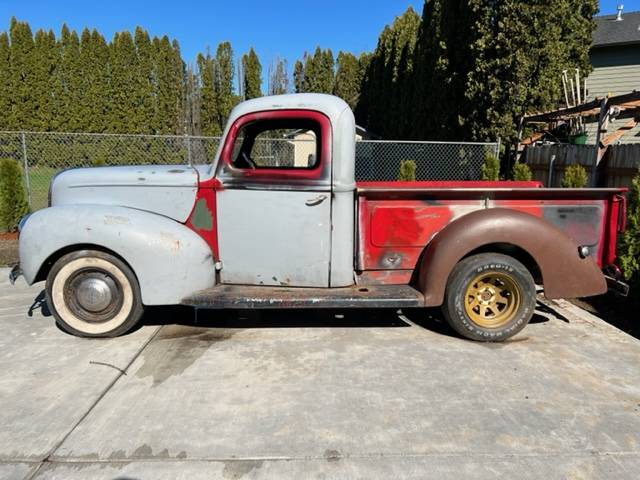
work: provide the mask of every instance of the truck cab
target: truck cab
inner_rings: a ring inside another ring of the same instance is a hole
[[[521,331],[534,313],[537,282],[549,298],[596,295],[608,290],[603,268],[615,278],[615,238],[624,227],[624,198],[621,189],[543,189],[538,182],[355,182],[355,120],[347,103],[331,95],[299,94],[258,98],[242,103],[232,111],[216,156],[209,165],[105,167],[64,171],[52,180],[50,206],[20,222],[20,270],[29,284],[45,279],[48,304],[61,328],[80,336],[117,336],[130,330],[139,320],[146,305],[188,304],[197,308],[276,308],[441,307],[446,319],[459,334],[474,340],[501,341]]]

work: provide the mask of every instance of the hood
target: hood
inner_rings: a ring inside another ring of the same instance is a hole
[[[198,173],[194,168],[186,165],[154,165],[152,166],[129,166],[82,168],[63,171],[54,177],[51,183],[50,198],[51,206],[80,204],[113,205],[128,207],[160,214],[182,222],[187,220],[195,201],[198,184]]]

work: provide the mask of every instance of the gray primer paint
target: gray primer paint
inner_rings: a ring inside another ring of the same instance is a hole
[[[65,171],[57,175],[52,182],[52,206],[90,204],[125,206],[157,213],[181,222],[186,221],[193,207],[197,192],[198,174],[194,168],[183,165],[166,165],[162,166],[124,166],[74,169]]]
[[[147,305],[159,305],[178,304],[182,298],[199,290],[215,286],[215,268],[210,248],[203,239],[190,229],[166,217],[134,209],[115,206],[89,205],[72,205],[52,207],[38,211],[29,217],[20,234],[20,262],[27,283],[32,284],[40,268],[51,255],[66,247],[86,244],[100,246],[117,254],[129,264],[137,276],[141,290],[143,303]]]
[[[319,266],[318,252],[309,252],[304,263],[297,266],[297,273],[291,280],[300,286],[348,286],[354,284],[353,268],[354,254],[354,223],[355,207],[354,202],[355,180],[354,173],[355,151],[355,121],[352,111],[344,101],[334,96],[321,94],[294,94],[263,97],[244,102],[235,107],[231,113],[224,135],[225,140],[229,132],[229,127],[238,119],[244,115],[261,111],[278,110],[310,110],[319,112],[327,116],[331,125],[332,143],[331,162],[331,209],[321,221],[324,226],[330,223],[332,227],[330,245],[322,262],[330,262],[330,282],[325,282],[316,276]],[[283,203],[281,215],[290,217],[287,224],[288,232],[275,231],[282,228],[284,219],[272,224],[273,231],[267,228],[266,217],[259,212],[265,209],[266,204],[282,193],[265,189],[262,206],[243,201],[236,203],[225,201],[225,194],[230,191],[225,189],[218,197],[220,253],[223,264],[222,277],[224,282],[256,284],[279,284],[279,275],[268,275],[266,281],[262,272],[254,272],[261,275],[260,279],[251,274],[257,263],[249,263],[248,257],[242,257],[243,253],[235,250],[239,242],[244,243],[249,232],[255,233],[260,224],[260,231],[274,238],[281,236],[288,238],[288,248],[318,243],[316,227],[301,228],[312,220],[317,221],[316,217],[304,219],[311,213],[303,210],[299,216],[291,216],[293,206],[287,202]],[[209,168],[197,167],[202,181],[213,177],[216,171],[224,141],[220,143],[213,166]],[[291,190],[306,190],[304,199],[312,197],[315,189],[325,190],[329,185],[314,184],[306,187],[290,185]],[[257,223],[245,231],[234,225],[234,217],[237,221],[247,215],[254,216]],[[313,259],[313,280],[305,280],[302,276],[311,275],[310,269],[305,273],[301,267]],[[304,257],[303,252],[296,250],[296,255],[283,256],[286,262],[298,261]],[[264,262],[263,255],[270,255],[269,251],[259,251],[257,261]],[[239,261],[243,263],[244,275],[238,275]],[[246,244],[243,255],[253,255]],[[280,271],[291,272],[294,268],[290,265]],[[256,249],[256,239],[252,239],[252,249]],[[270,210],[269,215],[275,218],[276,212]],[[272,276],[278,277],[278,283],[273,281]],[[248,209],[259,210],[248,214]],[[246,197],[240,193],[232,195]],[[235,269],[234,273],[229,272],[231,268]]]
[[[296,191],[225,189],[218,192],[218,219],[220,254],[222,262],[221,279],[222,283],[255,285],[313,287],[329,287],[330,232],[330,210],[331,200],[329,191]],[[307,205],[308,201],[325,197],[319,204]]]

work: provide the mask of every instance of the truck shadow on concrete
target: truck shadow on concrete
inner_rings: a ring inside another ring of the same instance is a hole
[[[133,331],[145,326],[175,325],[216,329],[302,328],[406,328],[414,325],[444,336],[460,337],[448,324],[438,308],[384,309],[359,308],[355,309],[291,309],[257,310],[214,310],[196,309],[185,306],[164,306],[160,307],[147,307],[141,321]],[[531,324],[548,322],[551,318],[570,323],[567,318],[540,302],[537,302],[536,312],[530,322]],[[52,317],[43,290],[36,297],[27,312],[30,318],[38,309],[43,317]]]
[[[327,309],[247,310],[196,310],[190,307],[175,306],[177,307],[151,307],[147,309],[141,323],[143,325],[171,325],[194,326],[216,329],[302,328],[404,328],[416,326],[442,335],[461,338],[447,323],[439,309],[426,309],[416,308],[400,310],[394,309],[371,309],[363,308],[347,310]],[[539,303],[530,324],[549,322],[549,315],[562,321],[569,322],[566,318],[558,314],[544,305]]]

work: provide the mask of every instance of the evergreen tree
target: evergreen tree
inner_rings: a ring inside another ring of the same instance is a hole
[[[46,32],[42,30],[37,30],[34,42],[34,69],[32,81],[32,94],[35,99],[33,125],[34,130],[46,131],[51,130],[54,123],[55,113],[55,103],[53,93],[51,87],[51,80],[55,75],[59,60],[59,52],[54,33],[51,31]]]
[[[360,93],[360,87],[362,79],[360,67],[358,59],[353,54],[346,52],[339,52],[337,59],[337,69],[333,94],[343,99],[349,104],[352,109],[357,105]]]
[[[111,71],[110,94],[110,116],[108,130],[113,133],[127,133],[138,132],[141,127],[136,114],[136,108],[139,94],[133,86],[137,84],[137,73],[136,69],[137,59],[133,38],[128,31],[116,33],[110,47],[110,65]]]
[[[177,42],[171,42],[166,35],[160,39],[154,36],[153,44],[155,91],[156,98],[153,125],[153,130],[159,134],[173,134],[180,133],[183,114],[183,87],[184,67]]]
[[[289,89],[289,84],[286,61],[277,57],[270,67],[269,72],[269,95],[279,95],[288,93]]]
[[[304,65],[302,61],[298,59],[294,65],[293,77],[294,83],[294,88],[296,93],[304,93]]]
[[[10,47],[9,80],[8,85],[11,98],[11,109],[3,114],[8,116],[8,122],[10,129],[22,129],[29,130],[35,127],[34,122],[37,100],[32,89],[34,76],[34,42],[31,29],[27,23],[19,22],[13,17],[10,23]]]
[[[60,54],[60,62],[56,72],[55,90],[56,96],[56,121],[53,126],[55,130],[75,132],[83,130],[83,122],[80,116],[80,103],[82,95],[82,76],[80,66],[80,42],[77,32],[69,30],[65,23],[62,28],[59,42]]]
[[[109,101],[108,93],[109,89],[109,49],[103,36],[95,30],[91,31],[84,29],[80,38],[80,56],[79,63],[82,93],[78,107],[82,124],[79,130],[96,133],[104,132],[107,128],[107,120]]]
[[[9,37],[6,32],[0,32],[0,112],[5,112],[0,114],[0,130],[6,130],[11,129],[10,116],[12,101],[12,97],[10,67],[10,50]]]
[[[579,67],[585,76],[590,70],[588,54],[594,24],[592,18],[597,10],[597,0],[571,0],[519,2],[512,0],[502,2],[426,0],[417,58],[418,67],[414,83],[419,88],[415,94],[414,127],[413,136],[424,138],[494,140],[498,137],[511,141],[515,139],[517,119],[528,111],[552,108],[560,98],[561,76],[562,69]]]
[[[202,135],[213,136],[219,134],[217,101],[214,83],[215,69],[215,61],[208,51],[206,55],[198,54],[197,61],[199,80],[199,98],[198,102],[200,106],[200,127]]]
[[[215,62],[215,74],[214,83],[216,96],[217,110],[217,126],[214,135],[221,135],[225,127],[230,112],[237,101],[233,94],[233,89],[234,65],[232,48],[230,42],[222,42],[217,48]]]
[[[309,55],[305,54],[305,58],[304,67],[302,73],[304,80],[302,83],[305,92],[324,93],[333,93],[335,74],[334,68],[335,66],[333,55],[331,50],[322,50],[318,46],[313,55]]]
[[[196,73],[191,65],[186,68],[185,76],[183,100],[182,108],[183,116],[184,133],[190,135],[202,135],[200,116],[201,114],[201,98],[200,85],[198,84],[197,71]]]
[[[0,159],[0,230],[15,231],[21,218],[29,212],[28,200],[24,190],[21,165],[18,162],[10,158]]]
[[[356,116],[359,122],[366,125],[372,130],[389,138],[401,138],[407,136],[412,123],[406,109],[411,109],[414,100],[412,96],[414,79],[413,75],[414,53],[416,49],[421,22],[417,13],[410,7],[404,14],[396,18],[391,26],[386,26],[379,38],[375,52],[369,57],[365,56],[361,57],[363,66],[367,72],[362,76],[361,99],[356,110]]]
[[[134,69],[136,73],[135,80],[135,84],[130,87],[134,90],[134,110],[136,130],[139,133],[156,133],[155,126],[157,102],[156,88],[157,82],[156,78],[155,59],[154,51],[148,33],[139,26],[135,28],[134,39],[136,58]]]
[[[243,93],[245,99],[250,99],[262,96],[261,87],[261,82],[262,68],[258,57],[253,48],[251,48],[248,54],[243,55],[242,59],[243,83]]]

